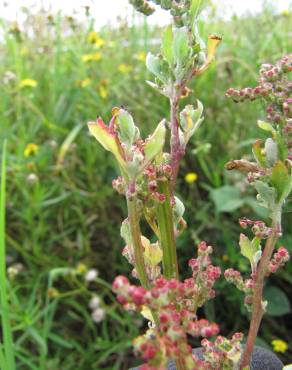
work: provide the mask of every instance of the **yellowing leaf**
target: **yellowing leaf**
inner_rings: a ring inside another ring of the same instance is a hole
[[[101,118],[98,118],[96,122],[89,122],[88,125],[89,130],[91,133],[104,148],[109,151],[113,153],[121,167],[125,169],[125,161],[122,154],[122,149],[119,143],[115,134],[109,132],[109,128],[104,123]]]
[[[142,244],[144,248],[144,254],[145,262],[150,265],[154,267],[160,263],[162,259],[162,251],[159,246],[158,243],[151,244],[149,240],[146,237],[142,236],[141,238]]]
[[[257,125],[262,129],[266,131],[270,132],[274,135],[275,134],[275,130],[271,124],[265,121],[259,120],[258,119],[257,124]]]
[[[256,140],[253,145],[252,149],[254,157],[258,164],[265,166],[265,155],[263,154],[262,141],[263,140]]]
[[[207,51],[207,57],[209,64],[215,57],[216,50],[219,44],[222,40],[222,39],[220,36],[216,35],[210,35],[208,36]]]
[[[150,321],[154,322],[154,320],[152,314],[150,310],[147,306],[142,306],[142,308],[141,313],[144,318]]]

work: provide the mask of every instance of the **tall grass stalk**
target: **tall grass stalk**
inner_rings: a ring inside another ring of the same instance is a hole
[[[15,370],[15,364],[13,342],[10,323],[9,314],[9,308],[7,291],[6,270],[6,261],[5,238],[5,201],[6,179],[6,140],[3,146],[2,154],[1,177],[0,211],[0,288],[1,310],[1,320],[3,336],[3,345],[4,353],[2,353],[2,347],[0,356],[1,368],[4,370]]]

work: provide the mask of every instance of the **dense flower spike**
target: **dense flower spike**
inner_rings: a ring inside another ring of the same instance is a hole
[[[212,265],[209,256],[212,252],[213,248],[202,241],[198,247],[198,258],[189,260],[189,265],[193,271],[192,278],[187,279],[182,282],[174,278],[169,280],[160,277],[153,281],[153,286],[148,290],[139,286],[131,285],[126,277],[120,276],[115,279],[113,283],[113,289],[117,294],[119,302],[127,309],[133,309],[142,313],[148,320],[152,321],[151,328],[144,337],[140,337],[135,340],[134,346],[137,352],[141,353],[143,359],[152,365],[162,369],[169,358],[179,359],[184,352],[186,367],[193,370],[196,359],[191,355],[191,349],[187,343],[187,334],[196,337],[210,337],[218,334],[219,328],[217,324],[211,323],[204,319],[197,320],[197,309],[203,305],[205,301],[215,296],[215,292],[213,288],[214,283],[220,276],[221,272],[219,268]],[[155,327],[152,312],[159,312],[159,327]]]
[[[289,253],[286,248],[282,246],[274,254],[269,264],[268,268],[271,273],[276,273],[279,268],[284,266],[287,261],[289,261],[290,257]]]

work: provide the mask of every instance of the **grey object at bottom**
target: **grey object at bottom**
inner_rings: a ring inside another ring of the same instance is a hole
[[[282,370],[284,366],[283,364],[274,353],[266,349],[256,346],[253,353],[251,364],[251,370]],[[195,348],[197,349],[193,349],[193,353],[199,358],[203,361],[203,357],[202,348]],[[177,370],[173,361],[170,361],[168,365],[168,370]],[[130,369],[131,370],[139,370],[139,366],[138,367]]]

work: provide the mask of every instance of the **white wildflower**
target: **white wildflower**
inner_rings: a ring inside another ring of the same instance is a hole
[[[96,295],[92,297],[89,303],[89,308],[93,310],[94,310],[99,307],[100,303],[100,298]]]
[[[105,316],[105,312],[104,309],[100,308],[96,308],[92,313],[92,318],[95,323],[98,323],[102,321]]]
[[[86,274],[85,276],[85,280],[89,282],[94,281],[98,276],[98,271],[95,269],[90,269]]]
[[[37,175],[33,173],[31,173],[27,176],[26,180],[28,184],[33,185],[37,183],[39,179]]]

